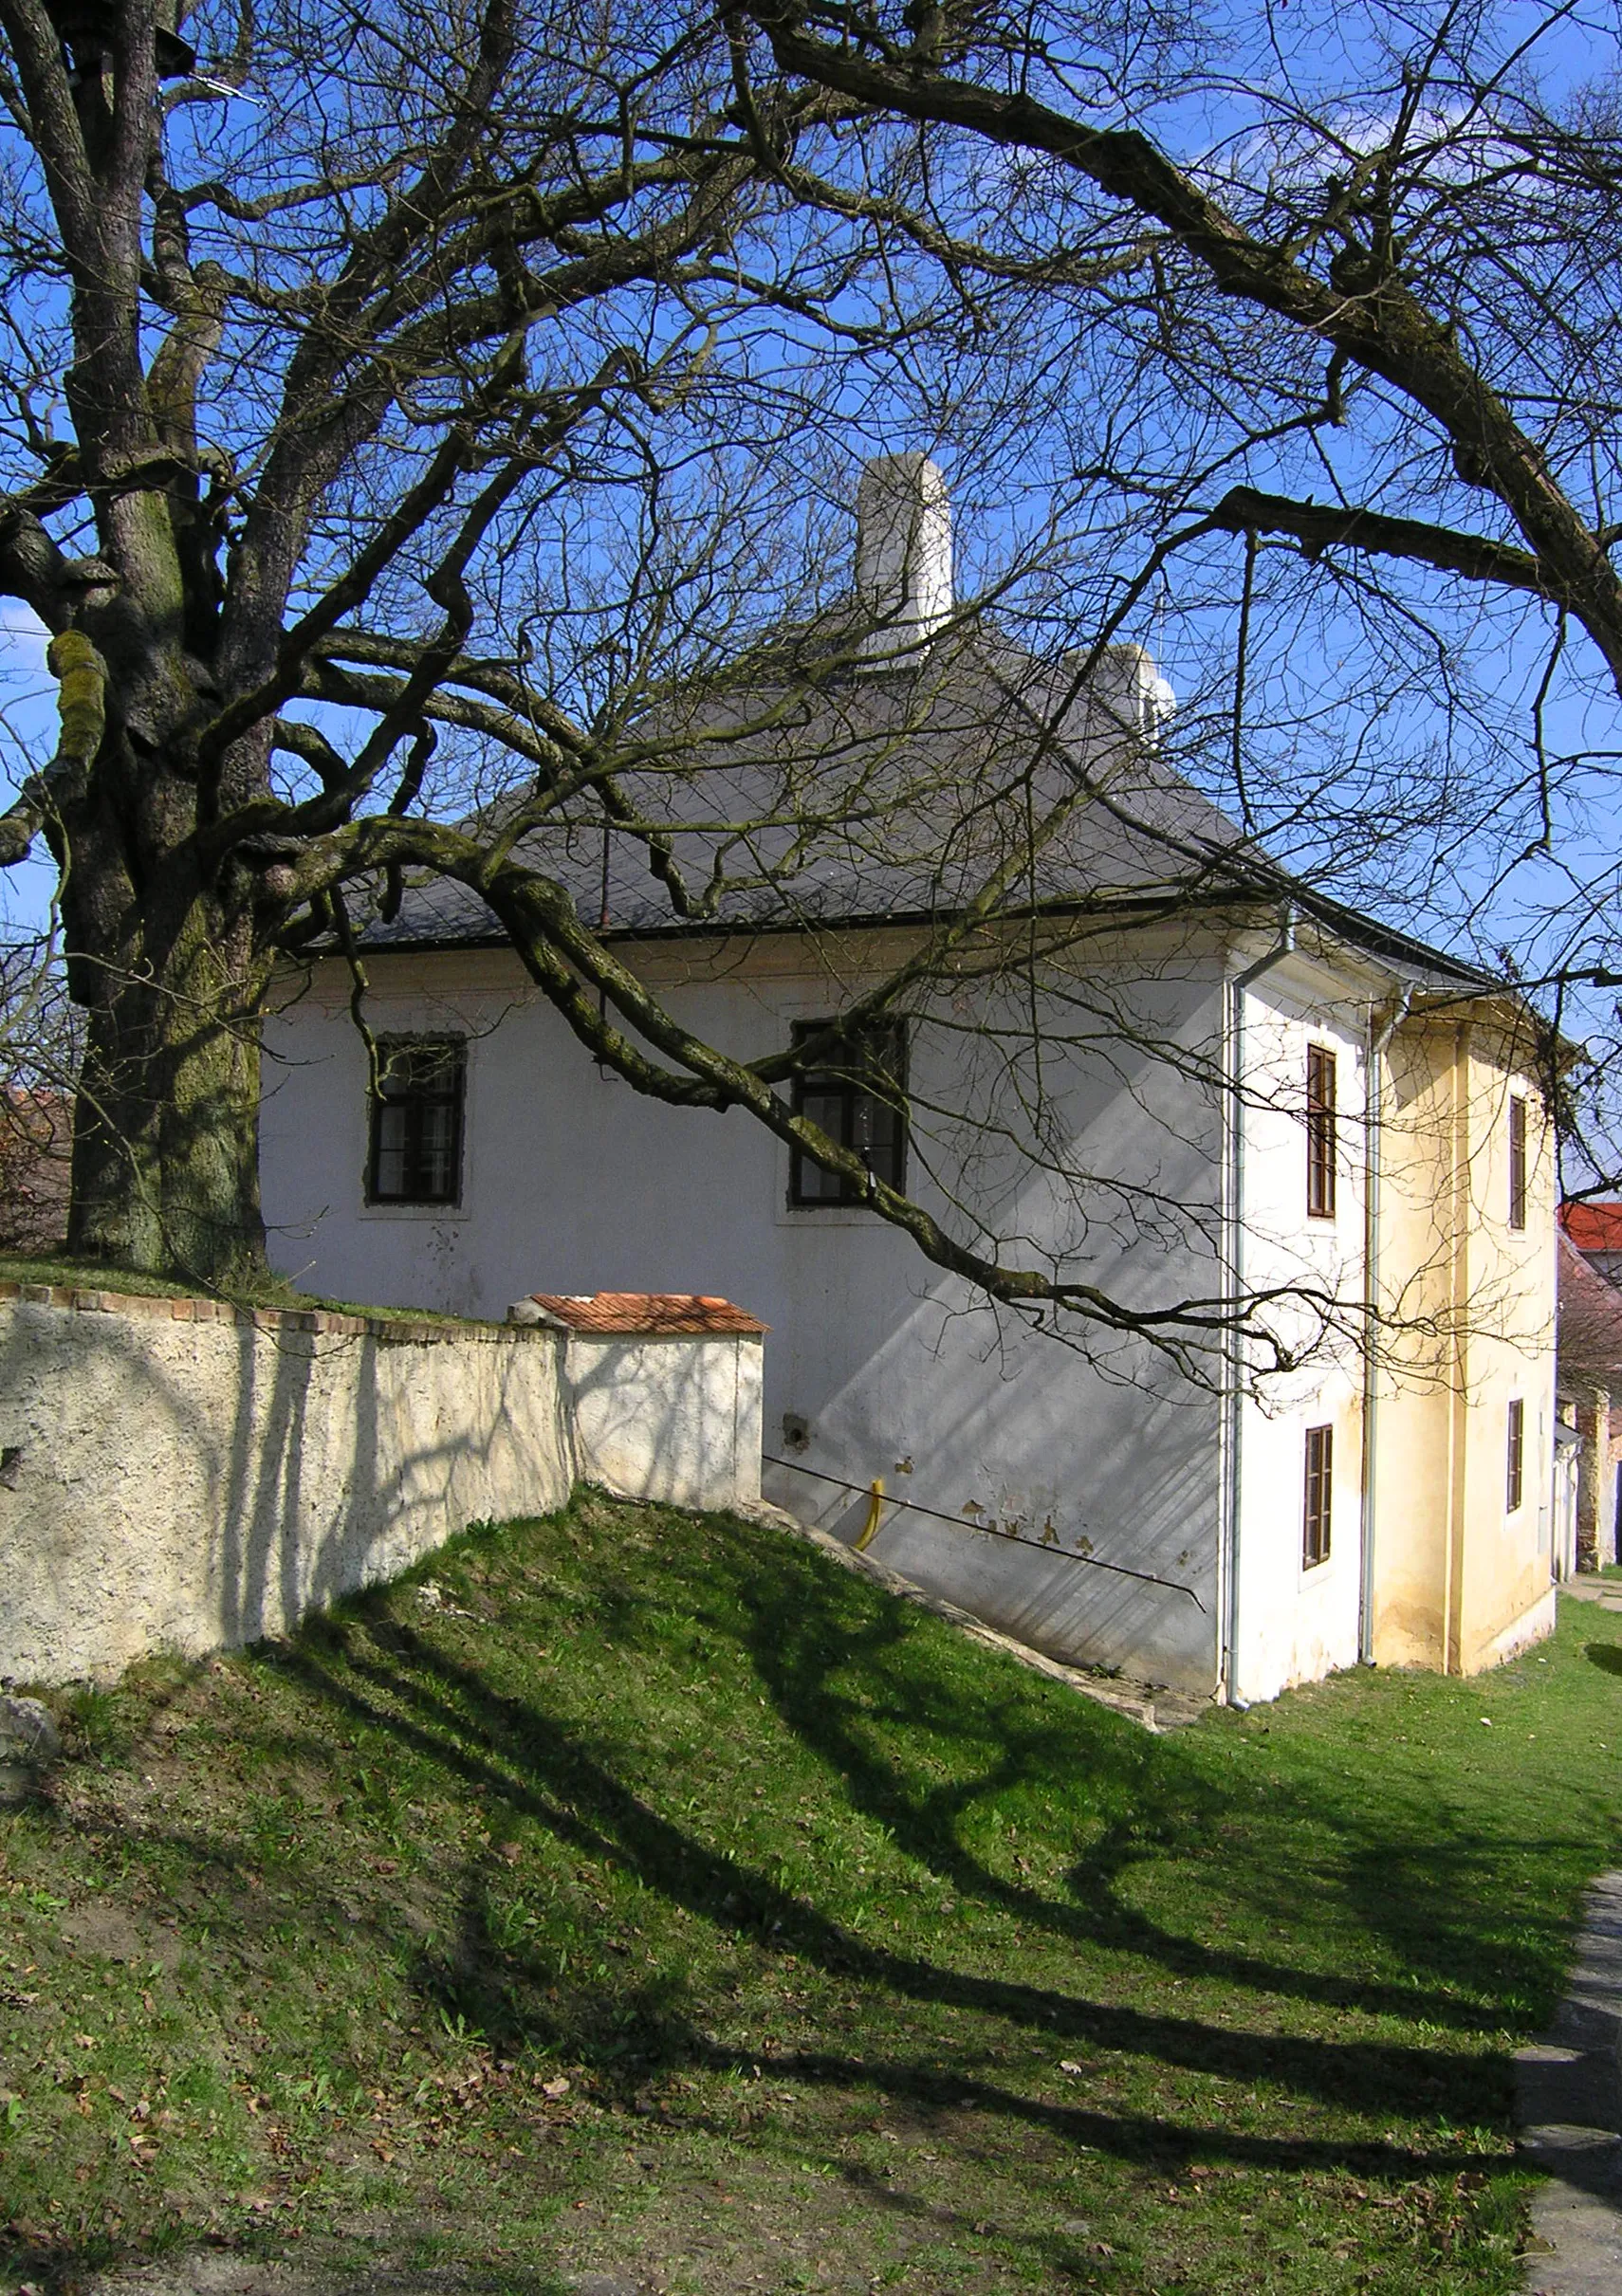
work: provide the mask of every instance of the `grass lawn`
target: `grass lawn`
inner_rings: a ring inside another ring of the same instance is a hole
[[[584,1497],[559,1518],[471,1534],[412,1578],[256,1653],[80,1698],[54,1797],[0,1819],[0,2265],[38,2288],[202,2240],[333,2267],[369,2263],[536,2296],[589,2272],[671,2291],[1103,2289],[1118,2295],[1513,2289],[1523,2192],[1510,2148],[1511,2049],[1551,2009],[1583,1883],[1616,1854],[1622,1806],[1622,1617],[1571,1604],[1557,1642],[1477,1682],[1358,1674],[1160,1739],[1002,1659],[773,1531]]]

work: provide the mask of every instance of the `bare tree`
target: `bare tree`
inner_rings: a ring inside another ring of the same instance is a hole
[[[1044,6],[1032,10],[767,2],[739,13],[740,69],[775,92],[818,86],[867,111],[859,162],[802,193],[934,254],[968,296],[1013,271],[1041,285],[1041,326],[1069,477],[1124,581],[1152,546],[1205,630],[1207,775],[1280,852],[1349,891],[1478,931],[1566,1015],[1573,991],[1616,984],[1615,699],[1622,687],[1622,580],[1615,569],[1622,381],[1614,322],[1622,236],[1622,133],[1615,26],[1570,6],[1268,5],[1242,16]],[[1613,1141],[1587,1141],[1611,1183],[1622,1168]]]
[[[691,924],[815,923],[816,853],[830,839],[909,879],[917,943],[849,1023],[949,1002],[967,976],[994,978],[1004,1019],[981,1028],[995,1083],[971,1112],[1077,1193],[1078,1221],[1101,1216],[1049,1133],[1030,1011],[1040,979],[1078,1043],[1189,1061],[1221,1091],[1214,1057],[1158,1041],[1096,963],[1123,879],[1050,872],[1086,822],[1095,864],[1098,826],[1134,843],[1134,894],[1158,926],[1284,882],[1255,843],[1186,835],[1162,803],[1172,760],[1146,739],[1127,641],[1178,654],[1177,763],[1316,876],[1435,907],[1448,838],[1504,852],[1526,805],[1556,802],[1553,754],[1509,791],[1502,780],[1510,706],[1470,665],[1472,598],[1582,632],[1613,676],[1622,668],[1603,424],[1587,415],[1607,267],[1534,340],[1554,235],[1524,232],[1491,301],[1466,282],[1511,218],[1546,213],[1551,170],[1570,209],[1609,225],[1605,119],[1540,108],[1524,68],[1480,64],[1487,33],[1445,13],[1364,87],[1241,114],[1200,166],[1177,167],[1137,116],[1218,84],[1182,24],[825,10],[654,21],[526,0],[433,9],[396,0],[361,22],[290,4],[230,23],[204,12],[184,36],[139,0],[54,15],[44,0],[0,0],[10,69],[4,242],[10,264],[0,582],[52,632],[61,739],[0,827],[1,859],[45,836],[59,864],[69,985],[85,1017],[70,1233],[76,1249],[227,1284],[251,1276],[263,1253],[256,1174],[259,1021],[276,967],[333,950],[353,967],[362,1011],[366,934],[424,877],[461,889],[500,922],[533,980],[596,1057],[644,1093],[745,1113],[836,1175],[991,1297],[1147,1336],[1193,1360],[1257,1304],[1235,1308],[1210,1258],[1212,1209],[1098,1179],[1111,1217],[1203,1241],[1207,1278],[1149,1304],[1107,1293],[1004,1237],[986,1205],[876,1183],[783,1088],[839,1043],[797,1041],[743,1063],[687,1030],[627,964],[587,896],[581,840],[632,858],[650,897]],[[972,576],[929,672],[856,738],[828,697],[873,675],[875,631],[916,665],[883,597],[855,597],[832,523],[863,439],[943,446],[953,461]],[[1281,486],[1345,435],[1366,483],[1325,507]],[[1442,704],[1393,777],[1394,695]],[[939,716],[974,707],[973,769],[940,762]],[[1354,667],[1312,693],[1299,648]],[[1461,126],[1443,84],[1475,72],[1475,107]],[[1447,513],[1484,501],[1498,524],[1479,533]],[[1334,1297],[1305,1302],[1320,1334],[1342,1315]],[[1548,413],[1532,378],[1566,361]]]

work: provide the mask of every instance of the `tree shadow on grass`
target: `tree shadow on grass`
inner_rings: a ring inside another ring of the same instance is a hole
[[[1486,2062],[1420,2046],[1248,2031],[996,1973],[877,1941],[863,1913],[841,1919],[814,1882],[802,1887],[718,1846],[640,1786],[631,1729],[571,1722],[531,1673],[517,1696],[498,1679],[515,1626],[472,1655],[444,1646],[460,1630],[401,1625],[379,1594],[257,1660],[308,1697],[271,1724],[260,1754],[311,1773],[369,1763],[387,1780],[422,1762],[479,1801],[493,1839],[448,1876],[456,1911],[448,1939],[412,1929],[403,1897],[377,1891],[362,1922],[429,2007],[487,2035],[498,2056],[543,2048],[585,2066],[597,2094],[627,2104],[670,2074],[747,2075],[750,2052],[705,2029],[714,2006],[673,1954],[659,1968],[617,1961],[592,1884],[575,1908],[582,1934],[599,1933],[586,1965],[562,1984],[545,1920],[533,1939],[513,1927],[501,1838],[537,1826],[583,1864],[611,1868],[752,1953],[782,1954],[872,1993],[872,2030],[851,2048],[813,2029],[810,2046],[774,2052],[770,2068],[846,2122],[851,2101],[945,2119],[971,2106],[1012,2162],[1084,2149],[1173,2179],[1203,2160],[1264,2174],[1345,2173],[1384,2181],[1444,2177],[1481,2168],[1480,2148],[1453,2143],[1448,2127],[1479,2122]],[[1145,1841],[1175,1846],[1196,1831],[1217,1854],[1229,1802],[1219,1784],[1180,1784],[1164,1750],[1115,1720],[913,1637],[912,1614],[790,1569],[751,1531],[687,1560],[668,1607],[605,1582],[570,1612],[623,1665],[645,1644],[670,1665],[670,1617],[680,1608],[716,1658],[723,1642],[741,1651],[784,1723],[820,1766],[823,1791],[889,1827],[899,1846],[1017,1927],[1143,1952],[1132,1907],[1108,1901]],[[223,1892],[251,1927],[288,1926],[288,1950],[318,1956],[335,1933],[357,1937],[348,1875],[270,1837],[246,1848],[208,1824],[144,1830],[175,1869],[175,1902],[201,1925]],[[1109,1820],[1091,1846],[1093,1901],[1080,1905],[1001,1877],[961,1841],[965,1814],[988,1796],[1041,1795],[1076,1760],[1089,1760],[1108,1786]],[[998,2078],[986,2055],[1044,2061],[1104,2050],[1278,2099],[1275,2134],[1236,2126],[1223,2097],[1176,2088],[1166,2113],[1120,2107],[1078,2082],[1075,2097],[1022,2093],[1048,2077]],[[1151,1956],[1169,1968],[1283,1993],[1298,1975],[1244,1956],[1211,1953],[1147,1926]],[[1292,2132],[1291,2099],[1382,2122],[1396,2106],[1439,2127],[1408,2145]],[[822,2149],[830,2174],[848,2174],[846,2154],[801,2133],[795,2150]],[[834,1678],[854,1662],[873,1699],[861,1708]],[[362,1756],[334,1764],[352,1723],[368,1733]],[[255,1893],[252,1866],[264,1863],[286,1887]],[[735,2143],[738,2131],[717,2107],[714,2135]],[[708,2126],[708,2106],[695,2098],[683,2122]],[[1411,2019],[1427,1997],[1408,1992],[1396,2006]],[[1003,2027],[986,2052],[975,2018]],[[1296,1991],[1340,2000],[1309,1975]],[[967,1958],[961,1935],[947,1928],[941,1943]]]
[[[1622,1644],[1590,1642],[1584,1645],[1584,1654],[1591,1662],[1607,1673],[1622,1678]]]
[[[605,1764],[587,1736],[525,1698],[494,1689],[477,1666],[396,1626],[384,1650],[356,1635],[340,1661],[307,1638],[280,1662],[333,1708],[458,1777],[490,1808],[541,1825],[576,1853],[615,1865],[671,1904],[844,1979],[854,1977],[898,2001],[989,2016],[1041,2037],[1045,2050],[1070,2046],[1115,2051],[1248,2086],[1272,2086],[1383,2118],[1394,2098],[1418,2099],[1466,2123],[1480,2115],[1482,2065],[1451,2053],[1373,2040],[1329,2041],[1232,2029],[948,1966],[878,1944],[658,1810]],[[494,1955],[476,1875],[466,1877],[461,1932],[451,1955],[419,1958],[419,1983],[439,2003],[476,2021],[500,2048],[564,2047],[629,2088],[651,2068],[737,2066],[745,2059],[703,2032],[677,1987],[633,1998],[630,1987],[599,1980],[565,2001],[549,1968],[521,1945]],[[1243,2137],[1219,2125],[1191,2131],[1157,2121],[1042,2103],[916,2063],[882,2066],[837,2055],[803,2059],[804,2076],[949,2104],[975,2088],[986,2111],[1051,2129],[1101,2151],[1177,2165],[1190,2151],[1281,2168],[1343,2167],[1360,2174],[1424,2176],[1471,2166],[1474,2155],[1341,2141]],[[620,2069],[617,2048],[602,2047],[605,2029],[618,2044],[634,2032],[636,2067]]]
[[[1247,1853],[1247,1826],[1276,1820],[1281,1791],[1229,1793],[1131,1722],[1034,1681],[1022,1681],[1000,1707],[953,1686],[940,1634],[919,1611],[871,1597],[860,1618],[844,1584],[820,1584],[751,1546],[732,1570],[718,1552],[709,1565],[744,1618],[743,1644],[787,1728],[839,1771],[853,1800],[892,1832],[898,1846],[950,1881],[953,1888],[1058,1939],[1133,1956],[1183,1979],[1208,1979],[1267,1994],[1481,2032],[1502,2025],[1502,1998],[1536,1987],[1547,1973],[1513,1940],[1497,1944],[1488,2004],[1463,1999],[1453,1991],[1465,1953],[1480,1961],[1484,1943],[1469,1928],[1470,1910],[1483,1897],[1498,1843],[1475,1833],[1429,1829],[1422,1842],[1404,1842],[1341,1804],[1303,1813],[1318,1827],[1332,1828],[1337,1871],[1284,1872]],[[1342,1890],[1359,1917],[1439,1981],[1426,1988],[1296,1966],[1175,1933],[1130,1901],[1123,1888],[1134,1867],[1160,1856],[1194,1853],[1220,1866],[1229,1901],[1244,1883],[1266,1891],[1283,1919],[1329,1890]],[[965,1821],[977,1804],[1023,1790],[1067,1791],[1082,1774],[1094,1784],[1104,1822],[1070,1869],[1062,1901],[996,1872],[965,1841]],[[971,1774],[931,1780],[892,1754],[896,1732],[972,1747],[982,1765]],[[877,1710],[853,1700],[833,1677],[848,1665],[891,1683],[893,1703]]]

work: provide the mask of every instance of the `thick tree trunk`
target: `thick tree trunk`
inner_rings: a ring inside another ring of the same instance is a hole
[[[70,964],[77,995],[88,1013],[87,1039],[75,1116],[69,1249],[118,1265],[233,1293],[252,1285],[267,1270],[258,1181],[259,999],[264,978],[244,922],[228,923],[215,902],[194,898],[158,960],[148,930],[142,961],[75,956]]]

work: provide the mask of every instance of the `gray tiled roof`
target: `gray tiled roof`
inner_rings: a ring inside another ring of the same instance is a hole
[[[1064,672],[974,634],[949,651],[941,641],[919,670],[807,680],[768,674],[739,692],[693,695],[638,729],[638,761],[618,781],[637,818],[661,834],[687,896],[685,909],[660,878],[647,834],[605,824],[590,794],[521,840],[517,856],[564,886],[588,924],[634,937],[705,929],[786,930],[950,916],[978,895],[995,871],[1012,867],[999,905],[1179,906],[1300,897],[1338,938],[1360,942],[1433,986],[1486,985],[1486,977],[1292,886],[1215,806]],[[504,941],[504,931],[477,895],[446,878],[408,886],[396,918],[367,927],[371,948]],[[1051,836],[1031,837],[1059,810]]]

